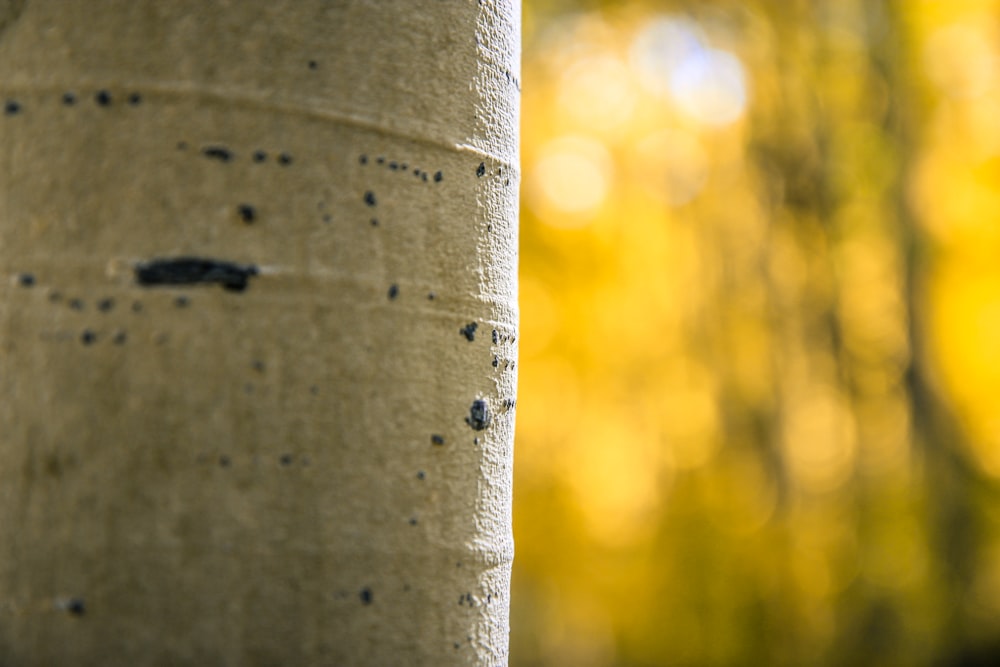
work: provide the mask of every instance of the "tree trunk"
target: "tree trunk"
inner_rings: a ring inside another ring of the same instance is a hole
[[[516,230],[519,10],[513,0],[386,1],[260,0],[0,0],[0,453],[0,665],[143,665],[496,664],[506,662],[511,541],[509,526],[516,343]]]

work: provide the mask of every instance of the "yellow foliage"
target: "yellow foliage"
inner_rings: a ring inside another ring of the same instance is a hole
[[[997,0],[822,0],[818,2],[711,2],[578,4],[536,2],[525,5],[520,392],[516,445],[512,665],[940,665],[1000,640],[1000,511],[1000,410],[1000,181],[1000,38]]]

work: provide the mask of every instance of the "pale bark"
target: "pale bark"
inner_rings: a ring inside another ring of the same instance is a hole
[[[516,228],[519,11],[514,0],[241,0],[0,0],[0,373],[0,665],[502,664],[507,651],[511,472],[516,344]]]

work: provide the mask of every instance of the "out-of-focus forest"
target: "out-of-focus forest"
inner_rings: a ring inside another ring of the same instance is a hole
[[[524,7],[520,383],[515,461],[515,569],[512,599],[512,666],[699,665],[1000,665],[1000,0],[744,0],[633,2],[529,0]]]

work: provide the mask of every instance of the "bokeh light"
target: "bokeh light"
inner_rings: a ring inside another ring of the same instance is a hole
[[[539,216],[549,224],[558,227],[576,227],[586,223],[590,217],[605,201],[611,187],[613,163],[604,145],[593,139],[575,136],[567,136],[551,140],[539,149],[540,156],[534,165],[529,184],[530,189],[526,194],[529,204],[535,206]]]

